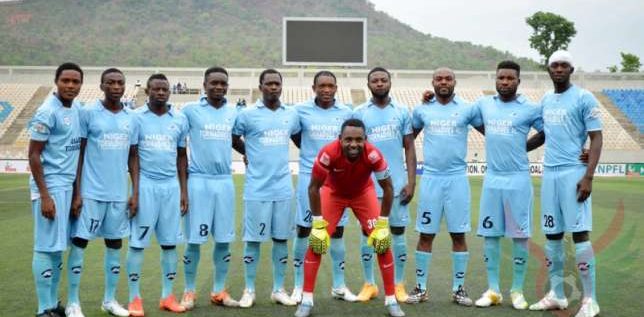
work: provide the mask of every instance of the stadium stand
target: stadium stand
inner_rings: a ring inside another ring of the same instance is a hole
[[[0,101],[4,102],[2,113],[0,123],[0,138],[2,138],[14,121],[39,87],[39,85],[19,84],[0,84]]]
[[[603,92],[626,116],[638,129],[640,133],[644,133],[644,90],[638,89],[604,89]]]
[[[9,115],[13,110],[15,108],[8,102],[4,101],[0,101],[0,123],[2,123]]]

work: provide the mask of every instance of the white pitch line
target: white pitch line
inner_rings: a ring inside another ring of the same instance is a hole
[[[20,187],[16,187],[6,188],[0,189],[0,192],[4,192],[18,190],[29,189],[29,186],[22,186]]]

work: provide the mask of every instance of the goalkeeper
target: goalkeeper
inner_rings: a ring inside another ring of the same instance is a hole
[[[319,153],[313,167],[311,181],[308,188],[311,212],[313,216],[312,230],[309,239],[309,244],[304,263],[304,280],[302,301],[295,314],[296,317],[310,316],[313,305],[313,293],[317,272],[321,262],[321,255],[325,253],[330,243],[330,236],[334,231],[346,207],[351,207],[363,230],[369,237],[368,242],[377,253],[385,290],[385,305],[390,316],[405,316],[395,298],[393,258],[390,250],[391,238],[388,220],[393,198],[393,188],[387,165],[379,149],[367,142],[364,123],[357,119],[348,119],[342,125],[339,139],[328,144]],[[378,205],[374,184],[371,178],[373,172],[384,192],[381,206]]]

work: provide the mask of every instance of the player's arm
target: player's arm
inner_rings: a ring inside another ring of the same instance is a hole
[[[594,175],[595,169],[598,163],[600,157],[601,151],[603,144],[603,136],[601,130],[595,131],[589,131],[588,133],[590,140],[590,147],[588,155],[588,162],[586,172],[582,178],[577,185],[578,202],[582,202],[586,200],[590,195],[592,191],[592,182]]]
[[[245,145],[244,141],[240,135],[238,135],[232,134],[232,148],[240,154],[243,155],[245,155]]]
[[[32,139],[29,144],[28,151],[29,164],[32,175],[40,194],[41,204],[41,212],[44,217],[50,219],[54,219],[56,212],[55,205],[48,191],[44,177],[44,170],[41,161],[41,156],[47,142],[48,141],[37,141]]]
[[[139,181],[140,169],[139,164],[138,145],[130,145],[129,153],[128,158],[128,168],[130,176],[132,187],[132,192],[128,202],[128,206],[130,211],[130,218],[135,216],[138,210],[139,186]]]
[[[180,205],[181,214],[184,215],[188,210],[188,204],[187,181],[187,173],[188,163],[187,152],[185,147],[177,147],[177,166],[179,179],[180,191],[181,192]]]
[[[528,153],[529,152],[541,146],[545,143],[545,131],[541,131],[539,132],[528,139],[526,145]]]
[[[291,139],[298,149],[300,149],[301,145],[301,131],[299,132],[291,135]]]
[[[312,221],[312,229],[309,238],[309,245],[314,253],[319,254],[325,254],[330,246],[330,237],[326,229],[328,223],[323,219],[321,211],[321,199],[320,190],[323,185],[328,173],[325,167],[319,164],[317,159],[313,167],[311,180],[308,187],[309,203],[313,220]]]
[[[393,194],[393,186],[391,178],[389,175],[385,178],[379,180],[377,174],[376,176],[379,184],[383,191],[383,196],[381,204],[381,210],[380,217],[388,217],[390,213],[392,205],[394,195]],[[388,175],[388,171],[386,172]]]
[[[74,183],[73,197],[71,207],[71,215],[76,219],[80,214],[82,205],[81,184],[82,173],[84,161],[84,156],[87,143],[87,138],[81,138],[79,157],[78,162],[76,176]]]
[[[403,137],[403,145],[405,152],[405,160],[407,172],[407,179],[408,177],[407,185],[400,191],[401,199],[400,203],[403,205],[407,205],[413,198],[415,190],[416,180],[416,169],[417,161],[413,134],[408,134]]]

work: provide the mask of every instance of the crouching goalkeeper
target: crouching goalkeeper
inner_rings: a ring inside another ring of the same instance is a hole
[[[387,164],[379,150],[374,146],[367,142],[364,123],[357,119],[349,119],[342,124],[339,139],[325,146],[318,155],[313,167],[311,180],[308,190],[311,210],[313,217],[312,229],[309,239],[309,244],[304,263],[304,280],[302,301],[295,314],[296,317],[310,316],[313,305],[313,293],[317,274],[321,261],[321,255],[325,254],[330,244],[330,238],[346,207],[351,208],[368,237],[368,243],[373,246],[377,254],[385,291],[385,305],[390,316],[405,316],[395,298],[393,258],[390,250],[391,242],[388,219],[393,199],[393,187]],[[373,172],[384,193],[381,206],[379,206],[374,184],[371,178]]]

